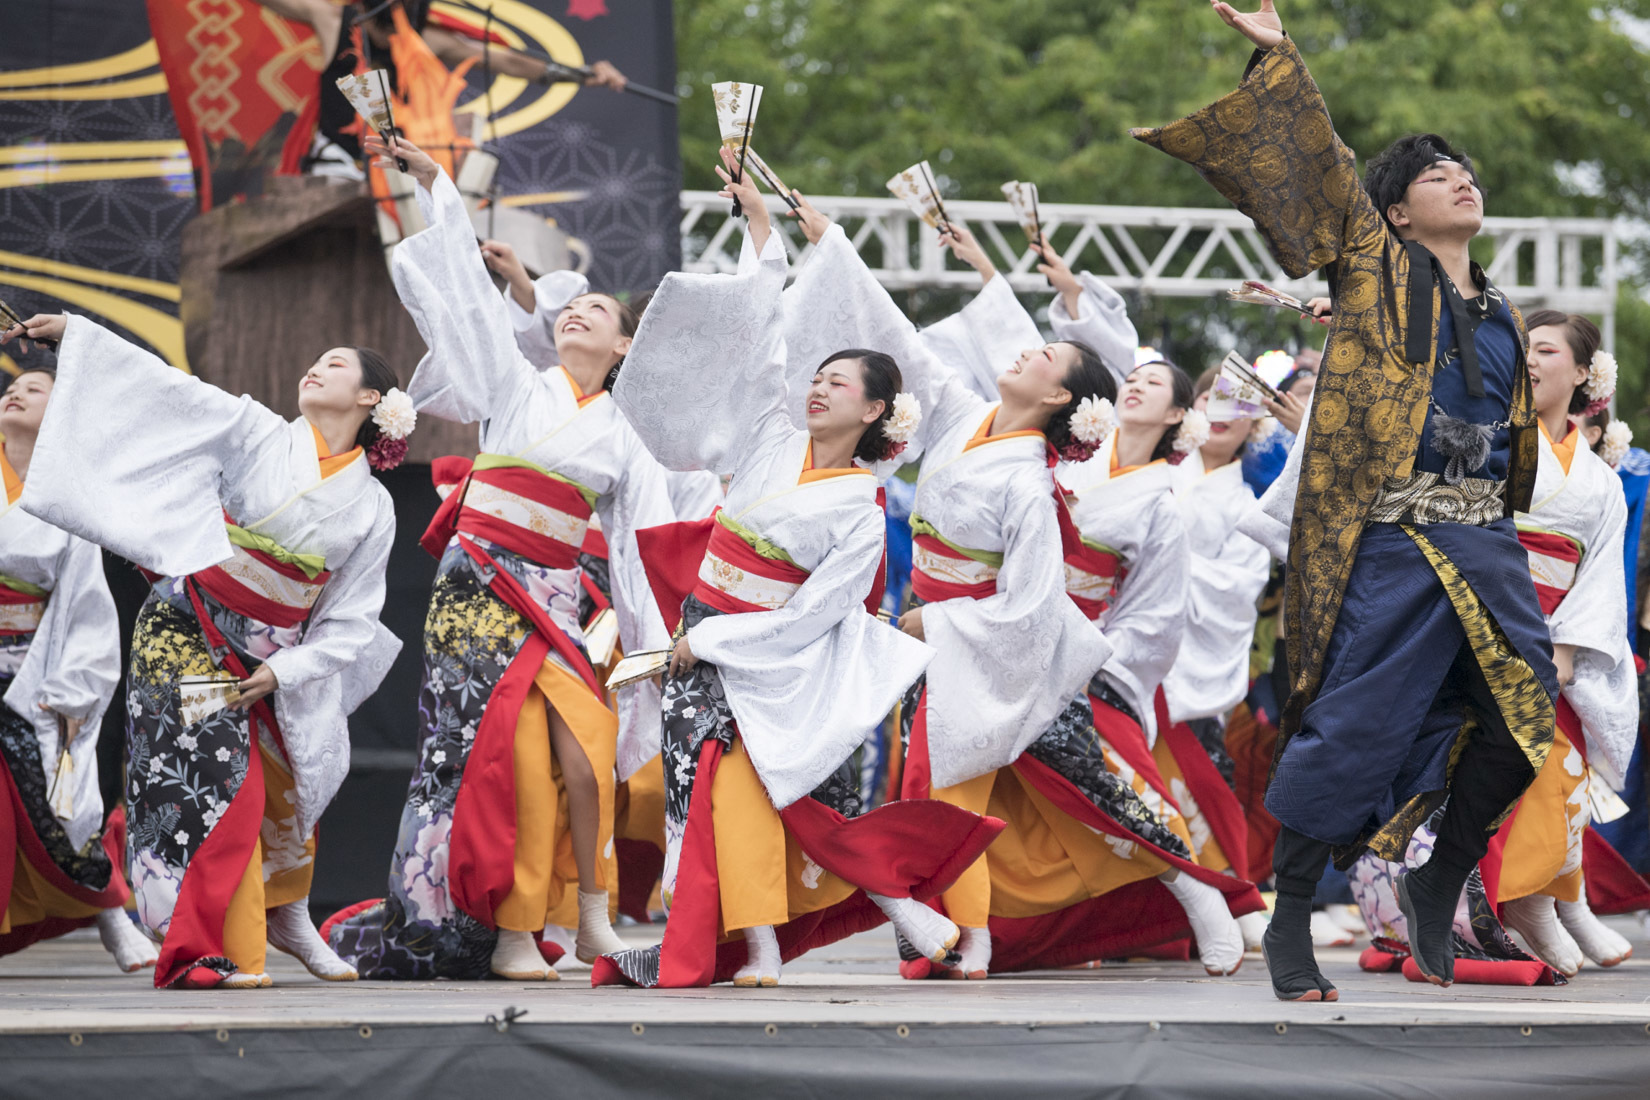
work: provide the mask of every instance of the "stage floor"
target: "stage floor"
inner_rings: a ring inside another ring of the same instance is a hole
[[[780,988],[646,991],[588,986],[588,968],[568,964],[559,983],[321,983],[284,956],[271,955],[272,989],[199,993],[155,991],[148,976],[118,974],[92,934],[79,933],[0,959],[0,1096],[57,1100],[81,1096],[156,1097],[378,1097],[653,1096],[678,1100],[722,1096],[928,1100],[1177,1096],[1251,1100],[1424,1095],[1509,1100],[1644,1098],[1650,1075],[1650,951],[1633,920],[1613,921],[1647,956],[1610,970],[1589,968],[1565,987],[1519,988],[1458,985],[1448,991],[1357,970],[1355,948],[1320,954],[1343,999],[1329,1006],[1276,1002],[1258,955],[1231,979],[1210,979],[1196,963],[1140,962],[1005,976],[985,982],[903,982],[896,977],[891,933],[884,927],[788,965]],[[632,943],[648,943],[658,929],[628,928],[620,933]],[[489,1022],[508,1008],[527,1012],[502,1029]]]
[[[1040,971],[1000,976],[985,982],[905,982],[895,972],[892,936],[886,928],[859,935],[788,964],[776,989],[645,990],[589,987],[587,967],[564,961],[560,982],[323,983],[309,976],[293,959],[271,951],[269,966],[273,989],[211,992],[156,991],[147,975],[120,975],[89,929],[0,959],[0,1033],[237,1027],[290,1028],[376,1024],[475,1023],[510,1006],[528,1010],[524,1021],[543,1023],[965,1024],[1193,1023],[1514,1024],[1650,1023],[1650,950],[1634,920],[1613,917],[1614,927],[1635,942],[1640,956],[1609,970],[1588,966],[1566,986],[1529,988],[1458,985],[1446,990],[1358,970],[1356,948],[1320,951],[1323,970],[1342,992],[1336,1005],[1284,1004],[1272,997],[1261,957],[1251,954],[1233,978],[1208,978],[1196,962],[1123,962],[1085,970]],[[629,943],[653,943],[659,930],[640,925],[619,930]]]

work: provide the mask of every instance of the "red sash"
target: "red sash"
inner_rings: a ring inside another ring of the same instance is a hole
[[[593,509],[576,486],[527,467],[496,467],[476,470],[465,460],[449,456],[432,464],[432,479],[439,490],[453,485],[419,543],[438,559],[456,533],[487,539],[542,566],[557,569],[575,568],[589,528],[577,529],[574,543],[481,509],[470,498],[472,485],[489,486],[522,499],[525,508],[536,506],[587,524]]]
[[[1519,540],[1529,554],[1541,558],[1546,558],[1559,565],[1568,563],[1573,583],[1574,571],[1581,561],[1582,551],[1573,540],[1556,533],[1520,530],[1518,534]],[[1558,587],[1544,581],[1542,575],[1545,571],[1532,568],[1532,577],[1540,606],[1544,615],[1550,615],[1562,602],[1569,590],[1568,586]]]
[[[720,573],[711,563],[718,560],[756,588],[780,588],[801,585],[810,574],[793,563],[764,556],[723,522],[712,522],[705,552],[692,594],[706,605],[728,614],[772,610],[770,606],[741,598],[735,585],[721,586],[706,577],[707,570]],[[775,582],[772,586],[763,586],[763,580]]]
[[[1128,571],[1119,554],[1114,551],[1100,549],[1079,540],[1075,549],[1068,549],[1063,558],[1067,568],[1068,595],[1090,621],[1097,620],[1110,604],[1111,598],[1126,576]],[[1105,597],[1097,598],[1089,594],[1097,587],[1105,587]],[[1074,571],[1081,576],[1082,583],[1074,583]]]
[[[43,617],[47,596],[21,591],[0,582],[0,636],[26,636],[34,633]]]
[[[968,583],[944,579],[913,565],[911,579],[912,593],[925,604],[957,598],[984,599],[997,593],[995,570],[989,579]],[[926,533],[917,535],[913,539],[914,546],[935,558],[956,562],[961,569],[971,569],[980,564],[967,555],[953,548],[937,537]]]
[[[330,578],[330,572],[324,570],[311,579],[299,566],[281,562],[271,555],[258,549],[235,546],[237,558],[244,555],[256,569],[288,583],[282,587],[294,596],[289,603],[248,586],[246,577],[236,577],[234,558],[228,569],[222,564],[192,574],[190,580],[229,610],[275,627],[292,628],[306,621],[320,590]]]
[[[718,541],[717,546],[723,548],[722,560],[744,561],[746,556],[759,557],[743,540],[717,520],[714,512],[711,517],[656,526],[637,530],[636,540],[645,573],[667,629],[674,634],[680,622],[682,605],[688,594],[699,596],[700,580],[699,571],[717,530],[741,546],[735,547]],[[874,614],[881,605],[885,589],[886,549],[877,576],[865,601],[867,612]],[[704,601],[725,612],[765,609],[748,605],[736,607],[726,593],[718,593],[721,602]],[[796,570],[804,580],[808,573],[786,563],[762,558],[761,576],[780,576],[767,570],[774,566]],[[885,500],[880,487],[877,496],[880,507]]]

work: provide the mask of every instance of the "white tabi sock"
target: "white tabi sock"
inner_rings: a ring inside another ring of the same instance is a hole
[[[1531,952],[1566,977],[1575,976],[1584,960],[1581,948],[1558,921],[1554,899],[1547,895],[1535,894],[1501,903],[1501,920],[1506,927],[1519,934]]]
[[[607,891],[589,892],[579,889],[577,893],[579,909],[579,924],[575,944],[575,957],[582,963],[593,963],[598,956],[615,954],[627,950],[628,946],[612,929],[608,912],[609,896]]]
[[[1353,933],[1345,928],[1328,913],[1322,910],[1314,910],[1311,915],[1310,928],[1314,947],[1322,948],[1343,947],[1352,945],[1355,938]]]
[[[1585,887],[1583,883],[1578,900],[1573,902],[1556,901],[1556,910],[1561,925],[1568,931],[1587,958],[1597,965],[1605,967],[1615,966],[1632,956],[1632,946],[1627,940],[1602,922],[1591,909],[1587,901]]]
[[[1236,921],[1231,915],[1223,894],[1213,886],[1193,878],[1189,874],[1179,873],[1171,880],[1158,877],[1175,897],[1186,913],[1206,972],[1213,976],[1231,975],[1241,966],[1244,952],[1243,936]]]
[[[1262,949],[1262,940],[1269,922],[1265,912],[1252,912],[1236,918],[1246,953],[1260,953]]]
[[[992,954],[992,943],[989,929],[984,927],[963,927],[956,947],[962,959],[953,970],[953,974],[969,980],[983,980],[988,976]]]
[[[537,981],[558,980],[560,975],[546,963],[531,932],[500,929],[497,942],[489,964],[492,973],[511,980],[522,981]]]
[[[739,988],[773,987],[778,985],[781,969],[781,954],[773,926],[765,925],[743,929],[747,947],[747,963],[734,974],[733,984]]]
[[[267,939],[270,946],[297,958],[313,976],[326,981],[354,981],[359,977],[355,968],[342,960],[320,936],[309,915],[308,897],[267,910]]]
[[[117,965],[123,972],[132,973],[155,966],[159,954],[155,946],[131,921],[123,908],[116,907],[103,910],[95,918],[100,940],[107,951],[114,956]]]
[[[953,922],[933,909],[910,898],[894,898],[867,891],[867,895],[889,919],[898,933],[921,955],[936,963],[942,963],[960,938],[960,930]]]

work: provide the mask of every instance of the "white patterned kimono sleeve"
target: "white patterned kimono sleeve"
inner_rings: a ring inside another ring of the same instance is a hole
[[[278,469],[286,464],[291,438],[288,422],[248,397],[235,397],[178,369],[82,317],[71,315],[59,350],[57,380],[42,423],[20,506],[35,517],[112,551],[155,573],[180,577],[211,567],[232,555],[223,520],[224,483],[268,463]]]
[[[1291,446],[1283,470],[1257,501],[1246,509],[1237,524],[1237,529],[1262,545],[1279,562],[1287,561],[1290,529],[1292,524],[1311,409],[1310,403],[1302,420],[1301,429]]]
[[[561,311],[575,298],[588,292],[589,284],[586,277],[576,271],[551,271],[534,281],[535,306],[531,312],[523,309],[507,285],[502,292],[518,348],[536,369],[543,370],[559,364],[559,356],[554,344],[554,325]]]
[[[23,661],[5,697],[5,703],[34,728],[49,781],[62,748],[55,716],[39,710],[40,703],[81,722],[78,734],[69,747],[73,768],[72,812],[65,825],[71,844],[79,849],[103,822],[103,804],[99,787],[96,751],[100,725],[120,679],[120,640],[116,608],[106,582],[100,549],[84,540],[70,536],[57,562],[53,586],[42,618]]]
[[[921,609],[925,639],[940,655],[928,669],[930,760],[934,787],[947,787],[1013,762],[1042,733],[1114,652],[1108,639],[1079,613],[1067,595],[1060,529],[1045,472],[1033,470],[1010,485],[1003,495],[1005,549],[995,594],[980,600],[960,598],[931,603]]]
[[[627,471],[616,492],[597,498],[603,531],[608,534],[611,594],[624,653],[666,649],[671,641],[644,570],[635,537],[636,530],[674,522],[677,517],[669,497],[664,470],[632,431],[621,426]],[[623,782],[660,752],[660,686],[651,678],[620,690],[616,701],[620,722],[617,763],[619,781]]]
[[[936,358],[867,267],[839,225],[832,225],[816,246],[791,287],[785,291],[785,337],[789,363],[787,375],[793,388],[792,406],[798,427],[804,406],[802,395],[820,363],[830,354],[848,347],[862,347],[892,355],[901,370],[903,390],[915,396],[921,405],[921,424],[901,461],[915,461],[931,443],[966,421],[976,424],[984,419],[988,403],[960,380],[956,372]]]
[[[1590,475],[1587,513],[1593,525],[1572,587],[1547,619],[1553,643],[1576,646],[1573,681],[1560,689],[1582,721],[1591,766],[1617,791],[1624,786],[1632,753],[1639,737],[1639,702],[1636,669],[1627,635],[1623,542],[1628,511],[1618,478],[1600,461],[1594,469],[1591,454],[1577,453],[1572,466],[1587,466],[1573,472],[1570,481],[1578,481],[1577,474]]]
[[[406,389],[419,411],[460,423],[483,421],[537,382],[537,371],[517,347],[514,327],[482,259],[464,203],[452,181],[443,172],[430,192],[418,185],[416,193],[429,227],[397,244],[392,261],[392,277],[401,300],[428,348]]]
[[[782,241],[776,232],[767,240],[757,269],[735,276],[673,273],[665,277],[644,315],[613,391],[613,398],[652,454],[668,469],[733,472],[753,449],[777,433],[788,435],[793,431],[786,409],[785,354],[780,318],[780,296],[787,268]]]
[[[1043,347],[1045,341],[1034,320],[1021,304],[1004,276],[996,274],[962,310],[920,331],[919,338],[936,360],[952,368],[966,385],[986,402],[999,401],[997,377],[1014,362],[1022,351]]]
[[[1135,352],[1138,346],[1138,333],[1128,315],[1126,303],[1120,294],[1099,278],[1086,271],[1076,274],[1082,287],[1078,302],[1078,316],[1073,318],[1066,309],[1062,295],[1056,295],[1049,309],[1049,319],[1056,340],[1084,343],[1096,351],[1120,383],[1133,370]]]
[[[1174,498],[1167,492],[1154,495],[1141,521],[1146,527],[1138,553],[1112,605],[1097,624],[1114,651],[1099,673],[1131,702],[1150,746],[1156,739],[1155,693],[1179,652],[1185,621],[1190,556],[1184,523]]]

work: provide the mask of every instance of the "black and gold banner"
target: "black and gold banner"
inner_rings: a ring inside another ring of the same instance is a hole
[[[0,296],[23,314],[63,308],[93,316],[187,370],[180,311],[178,238],[183,225],[200,206],[195,173],[176,124],[146,5],[138,0],[8,0],[0,48]],[[462,110],[493,113],[490,148],[500,155],[499,201],[554,221],[583,247],[593,285],[611,291],[646,289],[679,263],[679,170],[675,109],[632,96],[567,84],[544,86],[498,75],[486,87],[479,67],[471,72]],[[430,7],[461,22],[480,23],[491,8],[493,32],[501,38],[573,66],[608,59],[637,82],[669,90],[676,80],[669,0],[480,0],[479,5],[437,0]],[[222,41],[228,58],[241,28],[272,19],[254,0],[175,0]],[[221,94],[202,109],[222,113],[235,106],[220,95],[238,78],[258,81],[277,95],[291,95],[273,82],[294,77],[284,58],[281,73],[224,73],[215,53],[201,61],[200,86]],[[15,372],[16,362],[0,354],[0,368]]]

